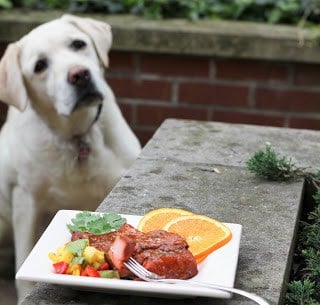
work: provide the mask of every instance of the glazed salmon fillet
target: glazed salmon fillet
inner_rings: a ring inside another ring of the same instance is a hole
[[[136,278],[123,264],[131,256],[150,271],[168,278],[183,279],[187,279],[195,276],[198,272],[197,265],[194,257],[188,249],[188,244],[184,238],[174,233],[170,233],[166,231],[160,230],[151,231],[146,233],[141,232],[128,224],[124,224],[119,230],[109,233],[97,235],[85,232],[72,232],[72,240],[83,239],[88,239],[90,245],[105,253],[106,258],[113,268],[118,270],[121,277]]]

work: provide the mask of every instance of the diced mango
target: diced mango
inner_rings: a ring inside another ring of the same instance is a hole
[[[65,244],[64,246],[61,246],[57,247],[56,253],[59,255],[60,255],[64,252],[65,248]]]
[[[105,252],[100,251],[95,248],[91,246],[87,246],[84,250],[83,255],[87,262],[91,264],[97,263],[101,263],[105,262],[104,253]]]
[[[92,267],[93,265],[94,269],[98,270],[100,267],[102,263],[98,262],[94,262],[93,264],[92,262]]]
[[[69,251],[68,250],[64,250],[62,254],[61,255],[61,261],[63,261],[67,263],[70,263],[73,259],[74,255]]]
[[[52,252],[48,254],[50,260],[54,263],[60,262],[62,261],[69,264],[72,260],[73,260],[74,256],[71,252],[67,250],[63,247],[58,247],[56,253],[52,253]]]
[[[48,255],[49,259],[54,263],[60,262],[58,260],[58,255],[57,257],[56,253],[50,252]]]
[[[70,265],[68,268],[67,274],[71,275],[80,276],[82,269],[81,265],[77,264],[73,264],[75,265]]]

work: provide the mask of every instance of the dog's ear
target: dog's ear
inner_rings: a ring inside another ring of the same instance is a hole
[[[0,101],[16,107],[21,111],[24,111],[27,105],[28,99],[26,90],[23,79],[22,73],[20,68],[18,59],[19,53],[19,46],[15,43],[8,46],[0,62]]]
[[[88,35],[92,40],[95,46],[98,55],[104,66],[108,68],[109,62],[108,53],[111,47],[112,43],[112,38],[111,27],[106,23],[89,18],[84,18],[66,14],[62,16],[62,20],[63,19],[69,22],[74,25],[80,30]]]

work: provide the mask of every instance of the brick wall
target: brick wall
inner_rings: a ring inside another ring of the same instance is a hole
[[[318,74],[320,66],[316,65],[229,59],[136,53],[130,53],[113,51],[110,55],[111,64],[107,76],[107,80],[114,90],[124,114],[143,143],[147,141],[165,118],[178,118],[251,124],[310,129],[320,130],[320,78]]]
[[[320,79],[318,75],[319,65],[229,59],[138,53],[112,51],[110,55],[110,68],[107,73],[107,80],[113,89],[123,113],[143,144],[145,144],[165,118],[179,118],[209,121],[214,121],[312,129],[320,130]],[[4,119],[6,110],[2,103],[0,109],[0,124]]]

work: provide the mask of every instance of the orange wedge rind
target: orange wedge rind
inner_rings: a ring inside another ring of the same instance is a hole
[[[198,215],[186,210],[173,208],[162,208],[150,211],[143,216],[138,225],[137,229],[143,232],[146,232],[154,230],[164,230],[178,234],[186,239],[190,251],[193,255],[198,263],[202,262],[209,254],[228,243],[232,239],[232,234],[230,230],[227,226],[215,219],[208,217],[209,216]]]
[[[137,229],[143,232],[148,232],[154,230],[162,230],[165,225],[170,221],[178,217],[186,215],[193,215],[193,213],[182,209],[172,208],[159,208],[161,209],[152,210],[145,214],[140,221],[137,227]]]

